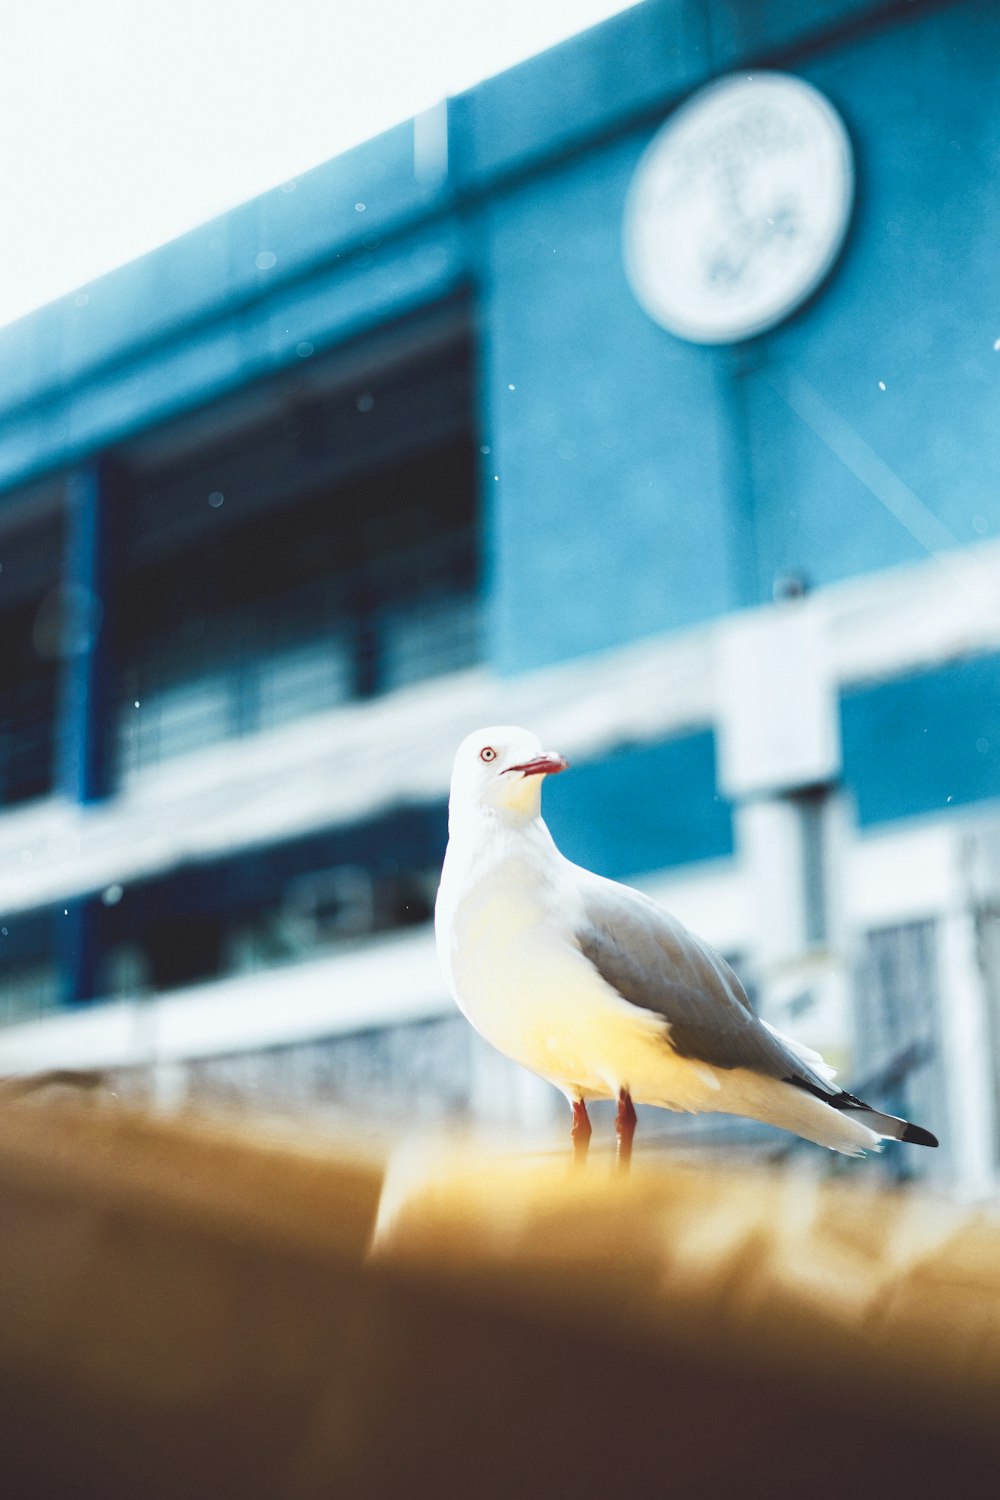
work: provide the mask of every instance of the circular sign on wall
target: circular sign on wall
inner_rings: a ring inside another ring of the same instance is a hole
[[[658,132],[640,159],[629,190],[624,223],[625,269],[637,299],[655,321],[682,338],[699,343],[736,342],[772,327],[806,299],[829,271],[843,242],[851,210],[854,177],[850,143],[842,120],[827,100],[809,84],[788,74],[765,72],[723,78],[696,93]]]

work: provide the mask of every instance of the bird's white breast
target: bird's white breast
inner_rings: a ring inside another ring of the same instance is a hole
[[[579,899],[571,883],[563,879],[560,858],[535,859],[529,844],[525,852],[494,847],[488,852],[448,851],[436,916],[440,954],[457,1003],[476,1029],[498,1050],[564,1089],[594,1097],[613,1096],[635,1073],[649,1070],[652,1050],[666,1052],[662,1019],[651,1017],[622,1000],[598,975],[573,940],[574,904]]]

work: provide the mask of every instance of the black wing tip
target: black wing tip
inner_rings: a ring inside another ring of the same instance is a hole
[[[930,1131],[912,1123],[907,1123],[900,1139],[906,1143],[935,1148],[939,1146],[939,1141]]]

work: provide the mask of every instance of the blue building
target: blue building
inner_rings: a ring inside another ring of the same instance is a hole
[[[849,1084],[925,1120],[946,1143],[927,1168],[973,1192],[994,1183],[1000,1162],[1000,444],[997,437],[1000,14],[987,1],[741,6],[722,0],[652,0],[253,201],[0,332],[0,852],[0,1072],[93,1064],[164,1099],[248,1095],[263,1103],[475,1114],[539,1127],[558,1103],[479,1049],[443,995],[427,927],[444,839],[447,780],[454,746],[477,723],[527,722],[575,763],[546,793],[548,821],[566,853],[607,873],[640,881],[742,966],[767,1017],[827,1052]],[[765,110],[737,133],[719,122],[719,80],[760,90],[777,75],[839,120],[851,153],[839,175],[816,172],[815,193],[765,212],[754,194],[808,167],[809,121],[797,114],[777,145]],[[661,315],[639,262],[659,233],[659,255],[688,254],[723,312],[713,332]],[[781,266],[824,214],[838,217],[810,280],[795,290]],[[738,321],[756,266],[777,303],[764,320]]]

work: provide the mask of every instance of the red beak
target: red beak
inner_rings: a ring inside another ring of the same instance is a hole
[[[560,772],[568,768],[568,763],[560,754],[553,752],[547,752],[527,762],[507,768],[504,774],[519,772],[525,776],[552,774]]]

